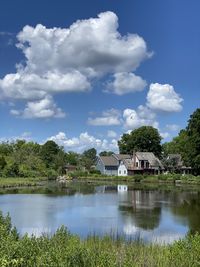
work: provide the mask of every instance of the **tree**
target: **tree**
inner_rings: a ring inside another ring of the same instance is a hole
[[[3,170],[7,164],[5,158],[6,157],[1,156],[0,159],[0,170]]]
[[[110,156],[115,152],[109,151],[103,151],[99,153],[99,156]]]
[[[162,149],[161,144],[161,137],[157,129],[156,129],[151,126],[143,126],[133,131],[129,134],[124,134],[118,142],[120,153],[125,154],[131,154],[135,151],[149,152],[153,152],[156,156],[160,157]]]
[[[96,161],[96,158],[97,152],[95,148],[90,148],[92,149],[89,149],[83,152],[82,157],[81,159],[84,166],[88,169],[89,169],[93,166],[91,165],[94,165]]]
[[[41,147],[40,155],[42,159],[46,164],[47,167],[49,167],[53,165],[55,160],[55,156],[57,155],[59,151],[59,147],[54,141],[50,140],[48,141],[43,145]]]
[[[188,120],[188,125],[186,129],[188,137],[188,146],[189,150],[187,152],[188,156],[188,160],[195,173],[196,174],[200,174],[200,108],[198,108],[190,117],[189,122]]]
[[[177,153],[181,154],[183,160],[185,165],[188,166],[192,167],[194,174],[200,174],[200,109],[196,109],[196,111],[191,115],[189,120],[186,129],[180,131],[179,135],[176,137],[170,142],[163,144],[163,147],[164,155],[167,155],[171,153]]]
[[[66,158],[66,162],[71,165],[77,166],[79,162],[80,155],[77,153],[72,151],[68,151],[70,152],[67,152],[65,156]]]

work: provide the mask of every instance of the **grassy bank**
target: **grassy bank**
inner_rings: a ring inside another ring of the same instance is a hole
[[[47,179],[39,177],[37,178],[20,178],[22,177],[16,178],[18,177],[14,178],[13,177],[11,178],[0,178],[0,188],[16,187],[27,186],[36,186],[41,185],[41,183]]]
[[[69,233],[63,226],[51,237],[46,236],[36,237],[29,237],[26,235],[20,238],[16,230],[12,228],[9,216],[3,217],[1,212],[0,215],[0,266],[3,267],[28,267],[39,266],[58,267],[80,267],[95,267],[99,266],[104,267],[117,267],[122,266],[127,267],[138,266],[160,266],[164,267],[171,266],[199,266],[200,262],[200,235],[190,236],[181,241],[178,241],[171,245],[145,244],[139,241],[133,242],[135,241],[126,242],[121,239],[114,240],[110,237],[99,238],[97,237],[90,237],[86,240],[82,240],[78,237]]]
[[[81,181],[85,181],[112,182],[118,182],[116,183],[125,182],[131,182],[144,184],[145,183],[151,184],[149,183],[169,184],[191,184],[195,185],[196,184],[200,184],[200,176],[186,175],[183,176],[179,174],[156,175],[147,175],[121,176],[108,176],[96,174],[91,174],[84,172],[77,172],[69,174],[71,177],[75,177],[79,180]],[[42,185],[44,181],[48,181],[48,178],[36,177],[30,178],[32,177],[25,178],[21,177],[3,178],[0,177],[0,188],[5,188],[14,187],[35,186]]]
[[[170,174],[150,175],[139,175],[137,174],[133,176],[109,176],[96,174],[92,174],[80,172],[75,172],[77,173],[71,173],[71,176],[77,177],[80,180],[86,180],[107,181],[122,181],[142,183],[165,183],[194,184],[200,184],[200,176],[195,176],[190,174],[188,175],[174,174]]]

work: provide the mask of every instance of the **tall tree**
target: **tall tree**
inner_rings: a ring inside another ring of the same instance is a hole
[[[71,165],[77,166],[79,162],[80,158],[80,155],[77,153],[72,151],[68,151],[70,152],[67,152],[65,156],[66,158],[66,163],[70,164]]]
[[[186,128],[188,136],[188,145],[189,149],[187,153],[188,153],[188,159],[191,166],[196,174],[200,174],[200,108],[198,108],[190,117],[187,128]]]
[[[90,148],[92,149],[89,149],[83,152],[82,157],[82,159],[81,159],[84,166],[88,169],[89,169],[93,166],[91,165],[94,165],[96,161],[96,158],[97,152],[95,148]]]
[[[45,144],[41,146],[41,149],[40,154],[42,159],[46,164],[47,168],[48,167],[52,166],[55,162],[55,158],[59,151],[59,147],[54,141],[50,140],[48,140]]]
[[[143,126],[133,131],[129,134],[124,134],[118,142],[120,153],[125,154],[132,154],[134,150],[135,151],[152,152],[157,156],[160,157],[162,149],[161,144],[161,137],[157,129],[156,129],[151,126]]]

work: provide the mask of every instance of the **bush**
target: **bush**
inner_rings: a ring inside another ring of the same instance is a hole
[[[101,175],[101,172],[98,170],[92,169],[94,170],[89,170],[91,171],[88,173],[93,174]]]

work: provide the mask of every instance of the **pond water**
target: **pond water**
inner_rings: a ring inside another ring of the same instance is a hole
[[[4,214],[9,212],[13,223],[21,234],[25,233],[39,235],[43,233],[53,234],[59,226],[64,225],[69,229],[71,233],[77,234],[83,238],[89,235],[121,235],[129,239],[141,239],[147,242],[164,242],[169,243],[183,237],[189,232],[200,231],[200,189],[196,188],[179,188],[174,186],[168,187],[144,187],[133,185],[108,185],[85,183],[70,183],[67,188],[54,187],[52,186],[40,189],[22,189],[0,193],[0,208]]]

